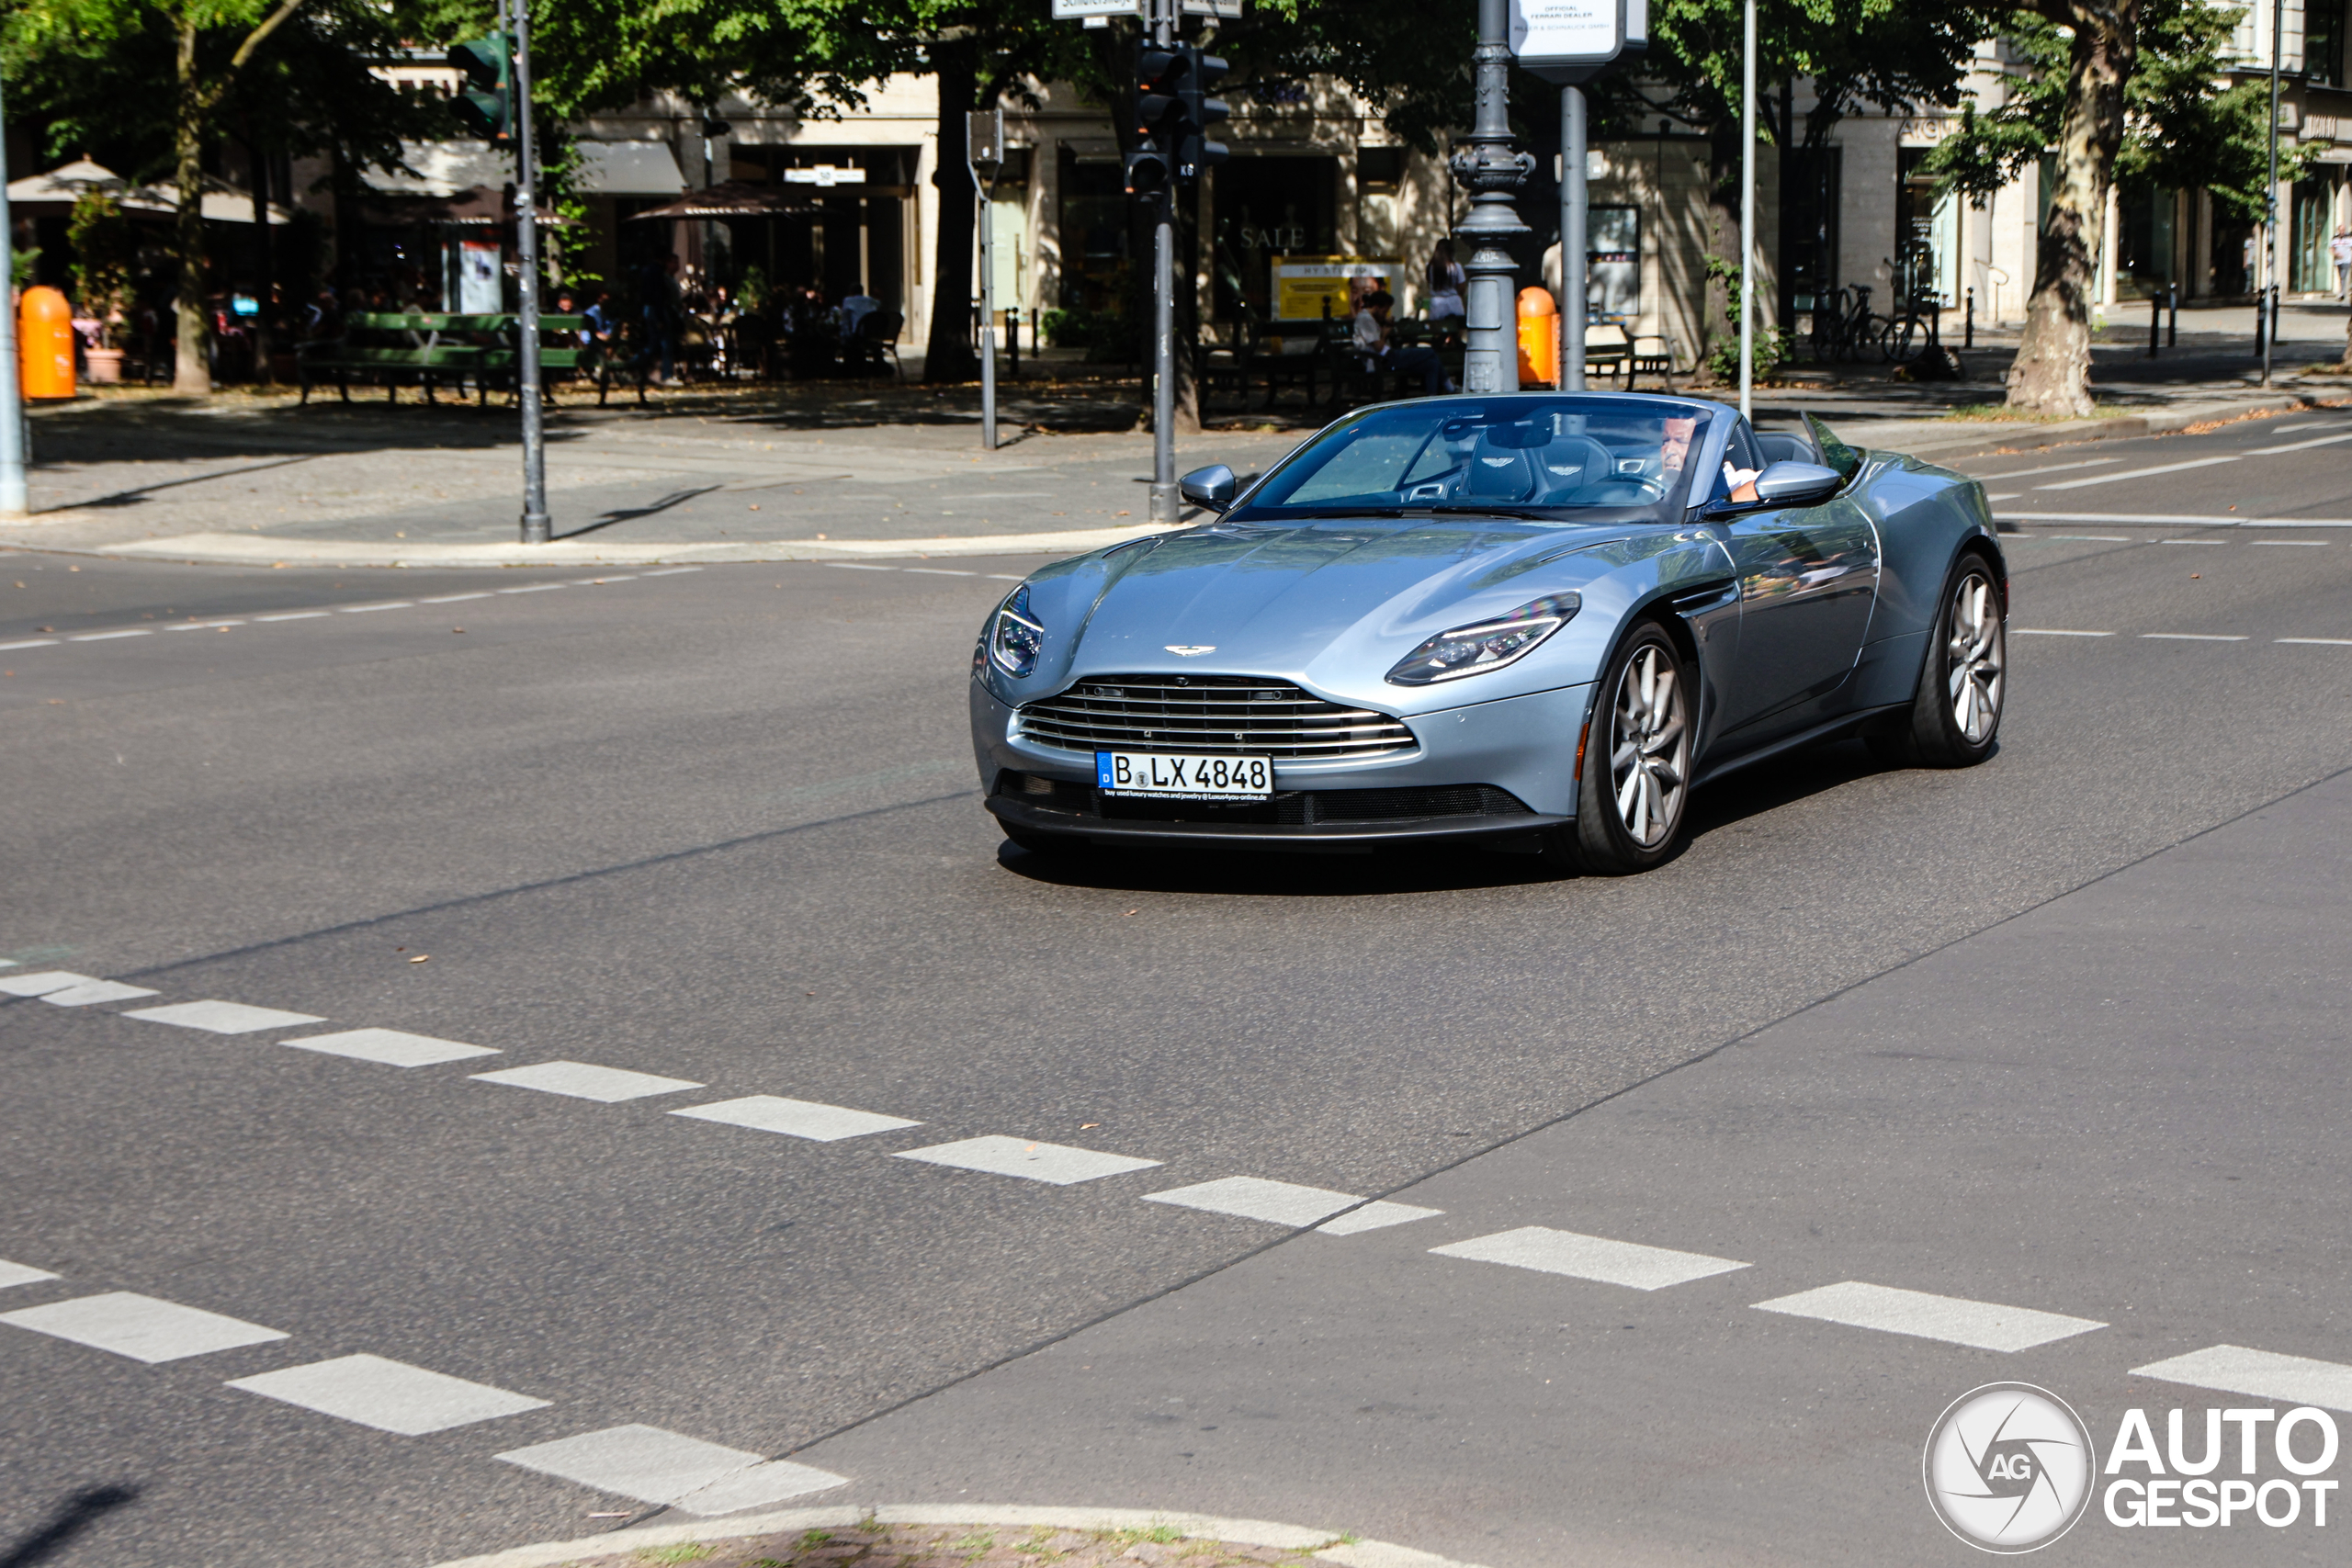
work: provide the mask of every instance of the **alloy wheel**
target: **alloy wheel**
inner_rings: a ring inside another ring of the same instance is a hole
[[[1621,824],[1633,842],[1645,850],[1664,843],[1678,828],[1687,788],[1689,747],[1686,698],[1674,664],[1666,649],[1654,642],[1639,648],[1623,670],[1614,705],[1611,756],[1612,791]]]
[[[1947,616],[1947,688],[1954,727],[1971,747],[1983,744],[1997,726],[2005,687],[2006,649],[2000,602],[1995,586],[1982,570],[1969,570],[1962,576]]]

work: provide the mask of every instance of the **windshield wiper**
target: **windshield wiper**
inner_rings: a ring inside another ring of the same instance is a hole
[[[1434,506],[1425,509],[1435,515],[1478,515],[1504,517],[1519,520],[1555,522],[1564,520],[1556,515],[1556,509],[1541,509],[1532,507],[1500,505],[1479,505],[1476,506]]]

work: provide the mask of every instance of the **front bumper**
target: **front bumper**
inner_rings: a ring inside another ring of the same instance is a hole
[[[1275,764],[1276,801],[1291,803],[1255,820],[1218,820],[1245,813],[1103,800],[1095,789],[1092,756],[1043,747],[1014,733],[1013,712],[978,681],[970,685],[973,736],[986,807],[1009,828],[1027,833],[1076,835],[1097,842],[1310,850],[1369,849],[1384,843],[1512,839],[1562,825],[1574,818],[1575,753],[1591,688],[1583,684],[1406,717],[1419,745],[1409,756],[1340,762]],[[1434,814],[1397,808],[1410,798],[1393,792],[1439,792],[1457,797],[1485,790],[1483,806],[1452,799]],[[1340,802],[1371,798],[1375,792],[1391,797],[1374,820],[1340,807]]]

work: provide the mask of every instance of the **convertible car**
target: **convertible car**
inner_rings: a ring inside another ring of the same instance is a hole
[[[990,613],[971,659],[970,716],[986,804],[1014,844],[1037,853],[1116,844],[1342,850],[1443,839],[1532,852],[1564,868],[1618,874],[1649,868],[1674,853],[1692,788],[1795,746],[1858,735],[1889,762],[1954,768],[1993,751],[2005,698],[2007,567],[1980,484],[1898,454],[1852,449],[1812,419],[1802,434],[1758,434],[1724,404],[1654,394],[1532,394],[1433,398],[1370,407],[1327,427],[1246,488],[1222,465],[1185,475],[1182,494],[1215,518],[1057,563],[1028,577]]]

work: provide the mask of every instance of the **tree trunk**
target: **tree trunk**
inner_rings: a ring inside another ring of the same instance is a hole
[[[205,290],[207,265],[202,213],[201,134],[204,107],[196,76],[197,26],[190,20],[181,23],[177,42],[175,151],[178,203],[175,238],[179,275],[176,299],[176,360],[174,383],[175,392],[204,397],[212,389],[209,359],[209,325]]]
[[[2124,130],[2124,88],[2136,59],[2136,31],[2143,0],[2045,0],[2043,15],[2074,29],[2070,74],[2060,134],[2057,185],[2038,247],[2036,276],[2019,350],[2008,378],[2007,407],[2026,412],[2064,417],[2090,417],[2096,406],[2089,389],[2091,309],[2106,202]]]
[[[1731,312],[1741,255],[1740,192],[1741,158],[1740,126],[1736,113],[1708,128],[1710,162],[1710,252],[1730,269],[1726,277],[1708,280],[1698,327],[1702,338],[1694,352],[1695,361],[1703,366],[1715,344],[1717,321],[1730,339],[1736,340],[1739,331]]]
[[[933,276],[924,376],[926,382],[967,382],[978,378],[980,369],[971,339],[973,255],[977,218],[976,193],[968,161],[967,116],[976,96],[977,71],[972,45],[961,40],[936,44],[931,55],[938,86],[937,163],[933,178],[937,194]]]

